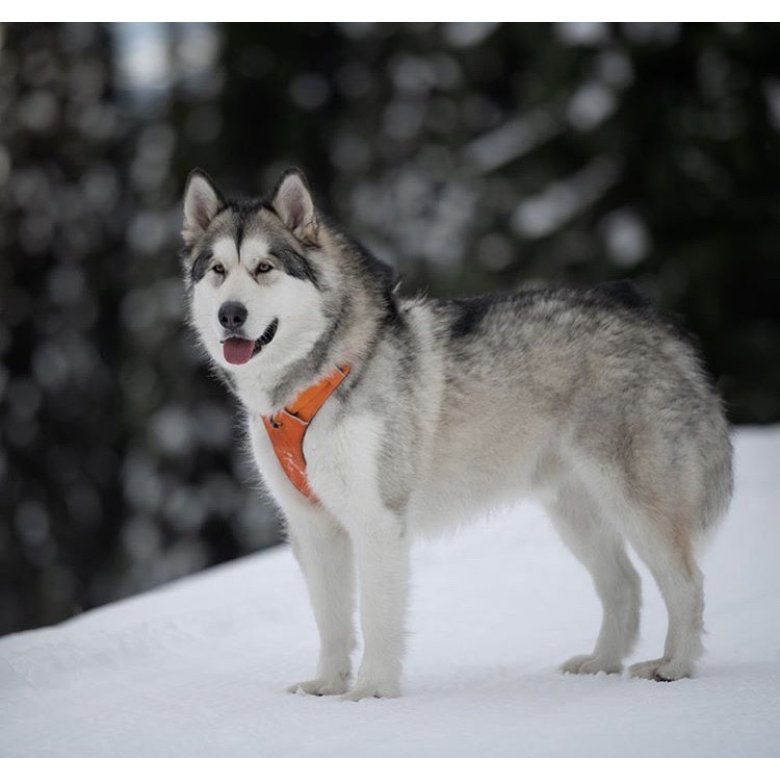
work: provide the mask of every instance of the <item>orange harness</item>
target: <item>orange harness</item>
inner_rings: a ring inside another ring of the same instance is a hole
[[[263,416],[262,419],[277,457],[282,468],[291,482],[300,492],[314,503],[319,502],[312,491],[306,476],[306,463],[303,451],[303,442],[308,426],[325,402],[347,376],[350,370],[349,365],[342,365],[319,382],[301,392],[290,405],[270,417]]]

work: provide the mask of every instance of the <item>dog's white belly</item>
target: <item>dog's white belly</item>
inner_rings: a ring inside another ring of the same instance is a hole
[[[428,535],[480,519],[491,510],[530,497],[536,497],[545,488],[536,477],[534,459],[514,452],[512,459],[495,468],[482,470],[485,465],[476,459],[470,460],[466,452],[460,462],[436,465],[432,470],[430,476],[418,486],[411,498],[409,516],[410,524],[423,534]]]

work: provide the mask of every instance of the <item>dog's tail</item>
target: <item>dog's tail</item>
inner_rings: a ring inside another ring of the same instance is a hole
[[[704,461],[704,486],[705,492],[700,533],[702,537],[708,537],[723,519],[727,513],[733,492],[733,448],[728,425],[721,411],[712,445],[703,453]]]

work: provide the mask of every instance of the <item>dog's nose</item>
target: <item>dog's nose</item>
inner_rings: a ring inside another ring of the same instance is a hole
[[[247,319],[248,313],[244,305],[234,301],[230,301],[222,304],[218,312],[218,318],[221,325],[226,329],[235,330],[241,327]]]

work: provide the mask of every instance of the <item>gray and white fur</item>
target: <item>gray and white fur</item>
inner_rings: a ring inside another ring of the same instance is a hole
[[[655,577],[668,611],[668,632],[661,656],[629,667],[632,676],[666,681],[690,676],[702,651],[703,588],[697,557],[699,542],[726,512],[732,490],[731,445],[721,403],[706,375],[695,345],[674,324],[657,314],[630,283],[615,283],[587,289],[538,289],[463,300],[405,299],[394,292],[392,272],[317,211],[303,175],[294,169],[283,176],[271,198],[238,203],[226,200],[200,170],[189,176],[184,202],[184,261],[192,323],[208,355],[243,405],[251,448],[265,486],[284,514],[292,547],[306,579],[321,640],[319,663],[314,678],[293,685],[290,690],[355,700],[400,695],[411,539],[484,515],[490,508],[531,496],[542,502],[565,543],[589,571],[604,612],[594,650],[565,661],[562,670],[572,673],[619,673],[638,636],[641,581],[625,550],[628,542]],[[312,503],[294,488],[280,467],[260,419],[288,405],[299,392],[346,362],[352,371],[311,423],[304,442],[308,480],[320,503]],[[355,643],[356,580],[360,586],[360,621],[364,642],[363,659],[353,680],[351,658]],[[251,347],[252,357],[239,364],[227,359],[227,339]]]

